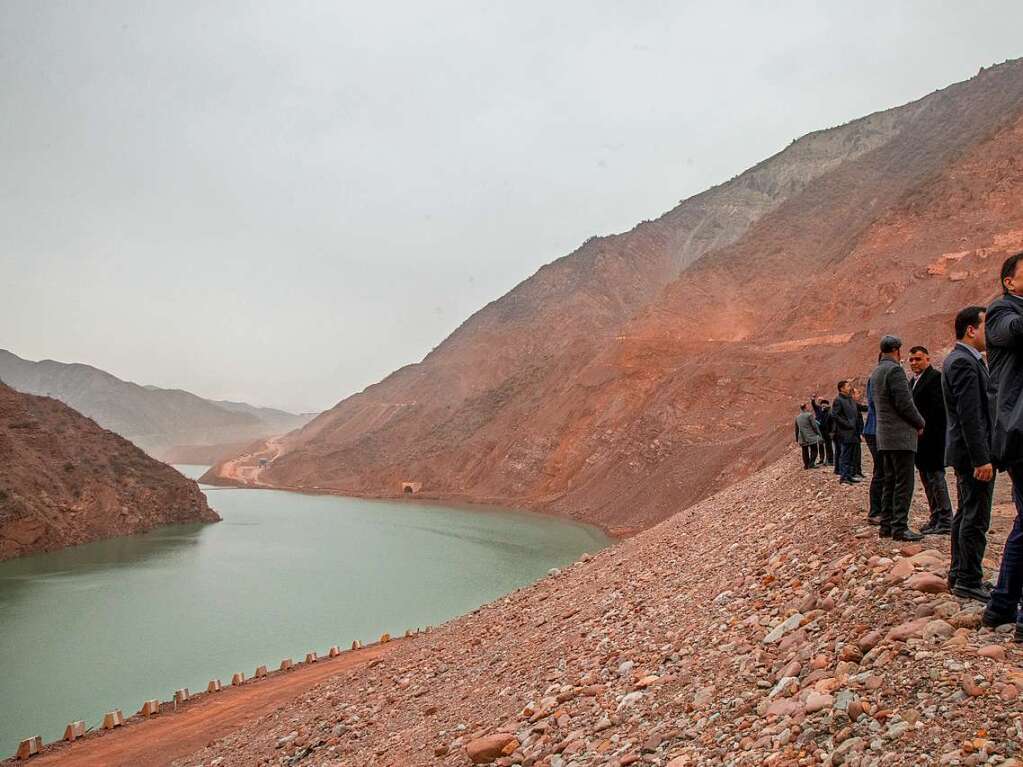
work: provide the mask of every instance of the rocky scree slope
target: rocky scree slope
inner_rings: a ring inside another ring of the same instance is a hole
[[[1023,684],[1023,646],[1012,644],[1011,634],[979,627],[981,604],[954,599],[946,591],[947,537],[909,545],[877,540],[876,528],[865,525],[867,487],[843,488],[826,471],[804,472],[794,450],[775,464],[642,533],[428,633],[401,642],[369,670],[347,671],[256,723],[175,764],[179,767],[302,765],[327,767],[496,764],[553,767],[573,765],[786,765],[1019,764],[1023,719],[1018,697]],[[994,568],[1013,515],[1003,493],[996,508],[987,568]],[[916,498],[915,523],[926,518],[926,503]]]
[[[226,455],[236,452],[256,440],[291,431],[312,419],[312,414],[297,415],[274,409],[257,407],[243,403],[211,401],[182,390],[165,389],[128,382],[88,365],[47,360],[32,362],[0,348],[0,379],[17,391],[54,397],[136,444],[150,454],[168,462],[189,463],[211,463]]]
[[[950,337],[948,320],[959,306],[991,296],[998,256],[1023,246],[1023,213],[1015,193],[1023,179],[1019,117],[1023,108],[1023,62],[1012,61],[901,107],[807,136],[749,171],[622,235],[592,239],[477,313],[422,361],[343,401],[296,432],[211,470],[203,481],[237,482],[372,495],[398,494],[402,480],[422,481],[425,495],[552,509],[621,533],[647,526],[780,456],[796,399],[807,397],[809,387],[866,371],[878,333],[893,331],[940,348]]]
[[[165,524],[219,521],[220,517],[209,507],[196,482],[188,479],[172,468],[153,459],[125,439],[105,429],[57,400],[20,393],[0,382],[0,560],[116,536],[140,533]]]

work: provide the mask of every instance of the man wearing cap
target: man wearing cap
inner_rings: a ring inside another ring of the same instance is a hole
[[[879,534],[881,538],[891,538],[902,541],[918,541],[924,536],[909,529],[909,515],[914,483],[915,455],[918,439],[926,423],[914,404],[908,380],[900,364],[902,341],[897,336],[885,335],[880,342],[881,359],[870,377],[870,387],[876,413],[876,433],[878,456],[883,463],[884,477]]]

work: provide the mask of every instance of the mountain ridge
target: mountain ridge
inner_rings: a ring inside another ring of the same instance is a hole
[[[302,428],[275,441],[273,454],[257,449],[214,467],[203,480],[386,496],[399,493],[402,481],[418,481],[427,495],[554,510],[613,529],[644,527],[777,457],[796,401],[806,398],[808,387],[868,368],[876,333],[883,327],[907,327],[939,349],[954,309],[992,294],[992,261],[980,260],[961,280],[941,282],[926,269],[946,253],[1012,249],[1023,223],[1015,206],[983,197],[1003,179],[1023,180],[1013,155],[1022,147],[1017,128],[1023,108],[1023,63],[1016,59],[905,105],[810,134],[735,178],[624,234],[592,239],[477,312],[423,359],[339,403]],[[934,206],[955,198],[945,217],[958,223],[958,232],[939,220],[923,230],[915,217],[928,194]],[[784,345],[821,352],[798,365],[776,353]],[[770,397],[726,371],[729,367],[764,380]],[[743,429],[729,417],[729,410],[751,408]],[[861,291],[866,274],[873,278],[877,294]],[[969,159],[983,155],[982,165],[970,170]],[[903,224],[898,248],[890,237]],[[724,365],[718,355],[737,355]]]
[[[200,452],[210,457],[221,456],[253,441],[289,431],[308,421],[311,416],[228,401],[209,400],[182,389],[170,389],[123,380],[106,371],[84,363],[66,363],[49,359],[37,361],[27,360],[0,348],[0,378],[14,389],[32,394],[53,396],[133,442],[155,457],[186,462]]]

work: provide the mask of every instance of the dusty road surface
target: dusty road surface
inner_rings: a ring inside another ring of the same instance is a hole
[[[240,687],[225,687],[222,692],[195,699],[177,713],[163,713],[150,719],[131,723],[122,729],[91,735],[72,744],[61,744],[26,762],[6,761],[2,764],[59,765],[65,767],[162,767],[179,758],[187,755],[290,702],[317,684],[339,674],[364,668],[402,642],[396,641],[345,653],[333,659],[322,659],[314,665],[301,665],[291,672],[272,675],[266,679],[249,682]]]

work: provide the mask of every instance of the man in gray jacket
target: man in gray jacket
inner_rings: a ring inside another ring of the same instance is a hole
[[[901,366],[901,339],[887,334],[880,341],[881,360],[869,378],[876,415],[876,435],[879,460],[883,462],[884,477],[879,536],[904,541],[920,541],[924,537],[909,528],[909,512],[913,494],[915,458],[918,437],[922,433],[925,423],[914,403],[906,375]]]
[[[823,464],[824,452],[821,447],[822,435],[814,415],[805,403],[800,403],[801,413],[795,418],[795,440],[801,445],[804,469],[811,469]]]

